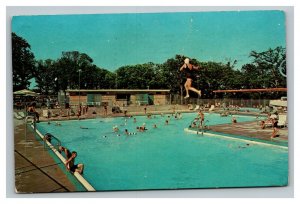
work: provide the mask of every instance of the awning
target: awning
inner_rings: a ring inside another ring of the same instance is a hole
[[[13,92],[14,95],[18,95],[29,96],[37,96],[38,94],[32,91],[26,89],[22,89],[24,90],[21,90]]]

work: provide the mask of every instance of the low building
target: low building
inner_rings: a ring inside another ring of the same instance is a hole
[[[82,104],[93,105],[99,106],[99,105],[118,106],[141,105],[165,105],[169,103],[170,90],[162,89],[102,89],[92,90],[82,89],[78,90],[77,88],[72,90],[66,90],[67,96],[69,97],[69,101],[70,105],[76,105],[80,103]]]

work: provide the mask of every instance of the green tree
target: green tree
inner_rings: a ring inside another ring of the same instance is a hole
[[[17,35],[13,32],[12,35],[12,57],[13,79],[13,89],[14,91],[22,89],[26,89],[28,88],[30,84],[29,79],[33,78],[33,74],[35,70],[35,59],[34,55],[31,51],[31,47],[29,43],[23,38]]]
[[[35,78],[39,92],[45,95],[57,93],[59,89],[58,86],[57,75],[58,77],[57,71],[56,62],[50,59],[48,59],[44,61],[43,60],[39,60],[36,64],[36,69]]]
[[[270,49],[266,51],[262,52],[251,51],[250,55],[253,59],[253,63],[243,65],[241,70],[244,77],[244,84],[245,88],[272,88],[285,87],[287,86],[286,82],[286,77],[281,74],[279,70],[282,66],[284,72],[286,72],[285,62],[286,58],[286,52],[285,48],[279,47],[274,48],[276,49]],[[276,92],[272,93],[260,93],[258,97],[267,98],[277,98],[281,96],[285,95],[285,93]],[[248,94],[249,97],[253,98],[257,97],[257,94]]]
[[[286,72],[285,62],[286,60],[286,49],[282,47],[277,47],[274,49],[270,49],[266,51],[262,52],[259,52],[253,51],[250,53],[250,57],[253,57],[253,63],[257,68],[258,69],[260,74],[263,79],[262,80],[267,87],[270,88],[286,87],[286,77],[282,75],[279,71],[280,65],[283,65],[283,71]]]
[[[140,64],[133,66],[128,66],[120,67],[120,68],[116,70],[116,83],[115,87],[125,89],[125,88],[132,89],[141,89],[154,88],[158,87],[158,85],[155,80],[155,71],[156,65],[153,63],[148,63],[144,64]]]
[[[77,52],[79,51],[70,51],[66,52],[63,52],[61,58],[57,60],[57,75],[59,89],[64,91],[69,88],[71,89],[86,88],[91,88],[95,86],[94,77],[97,73],[96,67],[93,63],[93,62],[92,58],[87,55],[88,54]],[[80,85],[79,82],[79,76],[80,78]]]

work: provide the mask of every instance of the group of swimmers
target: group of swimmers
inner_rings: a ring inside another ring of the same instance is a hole
[[[149,129],[146,127],[146,123],[144,123],[140,126],[136,126],[135,132],[129,132],[128,129],[125,129],[124,132],[125,135],[135,135],[139,132],[144,132]],[[169,115],[168,114],[167,118],[164,123],[165,125],[169,125],[169,123],[172,117],[174,117],[174,119],[181,119],[183,114],[175,112],[177,113]],[[120,130],[119,127],[116,125],[115,124],[112,128],[114,133],[117,133],[117,136],[122,136],[119,134]],[[157,116],[149,114],[147,115],[147,119],[156,118]],[[152,127],[155,129],[158,128],[157,124],[154,123]],[[125,122],[124,125],[127,125],[127,118],[132,118],[132,116],[125,118]],[[137,120],[135,116],[133,119],[133,123],[137,123]],[[165,117],[166,116],[162,113],[161,112],[161,117]],[[105,138],[107,137],[105,136],[104,136]]]

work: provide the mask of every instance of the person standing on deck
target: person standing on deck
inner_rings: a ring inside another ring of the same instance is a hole
[[[200,123],[199,124],[199,128],[203,126],[204,120],[204,115],[202,111],[199,111],[198,116],[199,114]]]

